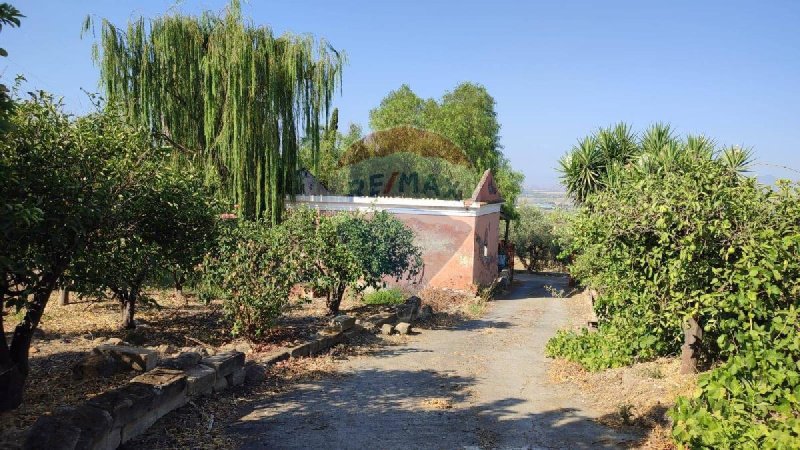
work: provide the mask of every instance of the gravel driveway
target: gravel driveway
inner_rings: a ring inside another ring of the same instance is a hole
[[[370,356],[343,361],[342,376],[298,385],[289,392],[248,404],[230,430],[244,439],[243,448],[353,449],[560,448],[574,449],[617,448],[629,445],[635,438],[608,429],[590,420],[597,415],[565,388],[548,383],[544,347],[548,338],[568,321],[567,313],[557,298],[550,298],[543,287],[550,284],[558,289],[567,289],[564,278],[520,274],[516,279],[522,282],[507,297],[496,300],[482,319],[470,321],[448,330],[424,330],[403,345],[387,347]]]

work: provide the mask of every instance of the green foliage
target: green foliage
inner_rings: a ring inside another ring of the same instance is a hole
[[[322,113],[328,111],[333,94],[340,83],[345,57],[323,40],[318,41],[311,36],[286,34],[276,38],[269,27],[251,25],[242,17],[238,0],[233,0],[224,16],[206,13],[199,17],[169,15],[148,21],[141,18],[130,22],[124,31],[103,20],[99,42],[102,52],[96,47],[95,55],[100,67],[100,78],[110,102],[123,104],[129,119],[150,128],[192,163],[203,168],[213,183],[220,186],[223,196],[233,204],[238,204],[245,219],[266,218],[273,223],[279,222],[285,196],[296,193],[300,128],[310,137],[312,153],[316,153],[320,146]],[[84,29],[89,30],[93,24],[88,20]]]
[[[223,296],[225,312],[233,322],[233,333],[253,339],[261,338],[269,329],[288,301],[292,286],[301,281],[303,266],[298,258],[303,252],[296,234],[284,224],[272,226],[262,221],[250,221],[243,220],[223,225],[215,250],[207,256],[202,268],[207,283],[218,287]]]
[[[311,140],[307,137],[302,141],[300,157],[300,167],[309,169],[316,179],[332,192],[344,192],[343,186],[347,185],[345,172],[340,168],[340,158],[355,142],[362,138],[363,133],[361,127],[355,124],[351,124],[346,134],[342,134],[329,126],[324,132],[318,153],[313,151]]]
[[[627,124],[621,123],[601,130],[583,139],[560,159],[559,164],[562,181],[571,197],[578,203],[584,202],[590,194],[614,187],[620,180],[623,171],[633,170],[644,173],[676,171],[695,155],[710,157],[715,153],[715,147],[712,141],[702,136],[690,136],[683,140],[676,136],[669,126],[664,124],[656,124],[647,129],[641,136],[637,136]],[[719,160],[725,163],[731,170],[740,172],[745,170],[752,161],[751,151],[734,147],[722,150]]]
[[[516,253],[528,271],[533,272],[561,263],[559,256],[562,251],[562,243],[560,234],[567,217],[563,211],[544,211],[540,208],[524,204],[517,207],[518,218],[513,223],[509,237],[515,248]]]
[[[270,226],[264,222],[241,221],[228,223],[223,226],[218,243],[202,264],[204,285],[217,287],[225,302],[225,310],[234,323],[233,332],[254,339],[262,337],[286,305],[292,287],[299,283],[305,283],[318,292],[326,292],[331,313],[336,313],[346,289],[360,292],[368,286],[380,286],[386,276],[399,279],[405,276],[412,279],[421,269],[420,250],[413,243],[413,232],[388,213],[378,212],[369,216],[345,213],[328,216],[307,208],[299,208],[288,212],[285,221],[278,225]]]
[[[670,414],[674,422],[672,436],[680,444],[690,448],[722,448],[767,449],[797,448],[800,444],[800,338],[800,316],[795,305],[788,309],[776,311],[770,322],[745,327],[734,337],[739,352],[721,366],[699,377],[697,393],[691,398],[680,398]]]
[[[123,327],[134,328],[133,309],[144,284],[156,278],[164,271],[188,273],[200,262],[212,243],[216,222],[215,206],[199,175],[169,164],[169,154],[155,150],[140,156],[142,163],[128,174],[129,180],[128,188],[119,194],[114,216],[101,237],[93,240],[71,270],[70,277],[74,279],[74,291],[102,296],[109,290],[121,301],[128,315],[123,317]]]
[[[128,206],[123,200],[129,190],[133,190],[139,181],[142,167],[154,145],[150,135],[142,129],[128,126],[116,114],[105,112],[74,119],[62,112],[61,104],[45,93],[38,93],[29,100],[18,102],[11,118],[11,128],[0,140],[0,246],[0,294],[3,305],[24,312],[24,317],[15,330],[9,347],[5,338],[0,339],[0,411],[19,405],[25,378],[28,372],[28,348],[51,293],[67,275],[72,275],[74,262],[94,243],[102,241],[115,228],[119,218]]]
[[[7,131],[9,124],[9,114],[12,112],[14,105],[8,89],[5,84],[0,83],[0,133]],[[21,24],[20,18],[26,17],[12,5],[6,3],[0,3],[0,32],[3,26],[19,27]],[[0,57],[6,57],[8,54],[4,48],[0,47]]]
[[[331,314],[336,314],[346,289],[358,293],[369,286],[377,287],[382,285],[384,277],[412,280],[422,269],[421,251],[414,243],[414,233],[394,216],[384,211],[375,212],[368,216],[356,213],[352,214],[321,215],[313,210],[302,208],[290,213],[286,222],[300,237],[305,252],[301,260],[306,261],[307,269],[303,278],[317,290],[327,294],[327,304]]]
[[[652,127],[639,142],[644,151],[608,172],[600,188],[588,192],[569,232],[573,240],[568,252],[575,256],[571,272],[601,293],[594,306],[601,324],[597,333],[562,332],[547,344],[548,355],[565,357],[596,370],[677,353],[683,339],[682,326],[689,317],[695,318],[705,331],[699,347],[704,364],[722,363],[701,378],[694,398],[680,400],[672,412],[676,442],[691,448],[794,448],[800,443],[798,396],[800,388],[797,312],[800,301],[800,187],[784,183],[773,189],[758,185],[755,180],[739,174],[751,160],[750,152],[739,149],[716,150],[709,139],[692,137],[680,141],[664,126]]]
[[[422,129],[430,128],[430,123],[440,107],[434,99],[425,100],[416,95],[406,83],[399,88],[391,92],[383,99],[378,107],[370,111],[369,125],[371,129],[377,131],[407,125]]]
[[[479,177],[487,169],[491,169],[494,174],[499,190],[505,201],[504,211],[513,217],[516,199],[521,191],[521,186],[524,176],[519,172],[514,171],[503,154],[499,139],[500,126],[496,115],[494,99],[483,86],[467,82],[459,84],[453,91],[446,92],[438,103],[435,99],[422,100],[406,85],[401,86],[398,90],[390,92],[382,101],[380,105],[370,112],[370,126],[374,131],[407,125],[435,132],[447,138],[464,152]]]
[[[370,305],[396,305],[401,304],[405,301],[406,297],[403,291],[395,288],[390,288],[388,289],[380,289],[364,295],[363,302]]]

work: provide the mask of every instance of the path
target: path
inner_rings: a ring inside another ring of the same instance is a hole
[[[245,438],[245,449],[272,448],[334,449],[501,448],[617,448],[631,438],[617,434],[591,420],[596,414],[582,405],[564,388],[548,383],[544,344],[568,319],[565,309],[559,306],[559,299],[547,297],[543,286],[548,284],[560,289],[566,288],[562,278],[523,275],[516,277],[522,282],[507,298],[496,300],[485,317],[449,330],[424,330],[404,345],[384,348],[375,355],[343,361],[342,376],[298,385],[291,391],[248,405],[239,421],[232,426],[232,431]]]

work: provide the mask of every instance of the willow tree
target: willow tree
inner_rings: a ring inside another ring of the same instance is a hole
[[[300,132],[311,137],[313,152],[319,151],[320,122],[327,117],[333,95],[341,86],[341,72],[346,58],[326,42],[307,35],[286,34],[276,38],[269,27],[252,25],[243,19],[238,0],[233,0],[222,16],[206,12],[200,16],[168,15],[151,20],[139,19],[129,22],[126,31],[102,20],[99,39],[95,44],[93,56],[100,69],[100,82],[109,102],[121,104],[132,121],[150,128],[157,138],[179,150],[185,160],[204,168],[208,178],[231,203],[238,204],[244,217],[279,221],[285,195],[296,193],[298,186],[296,175]],[[85,30],[93,26],[93,21],[87,18]]]

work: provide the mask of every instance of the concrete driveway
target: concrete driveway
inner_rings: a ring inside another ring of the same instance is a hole
[[[592,421],[596,414],[584,405],[566,388],[548,383],[544,347],[547,340],[569,320],[558,298],[550,298],[543,287],[549,285],[566,290],[566,278],[520,274],[516,279],[522,282],[507,297],[494,301],[486,317],[445,330],[424,330],[404,345],[385,348],[370,356],[342,361],[344,376],[297,385],[291,391],[247,404],[241,411],[241,419],[230,430],[246,440],[242,448],[353,449],[559,448],[572,449],[616,448],[629,446],[636,438],[615,432]]]

